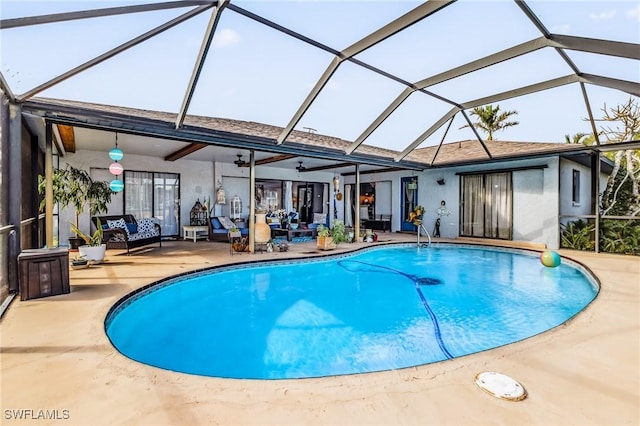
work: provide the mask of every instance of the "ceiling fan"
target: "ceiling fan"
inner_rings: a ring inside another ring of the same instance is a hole
[[[239,167],[243,167],[246,163],[242,160],[242,154],[237,154],[238,158],[238,159],[233,162]]]
[[[303,161],[299,161],[299,166],[298,166],[295,168],[299,171],[297,172],[302,172],[307,168],[303,166],[302,165]]]

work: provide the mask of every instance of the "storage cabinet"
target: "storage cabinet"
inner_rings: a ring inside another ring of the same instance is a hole
[[[69,278],[69,260],[68,249],[64,248],[58,248],[56,249],[41,249],[25,250],[18,255],[20,288],[20,296],[21,300],[26,300],[62,294],[66,294],[70,292]]]

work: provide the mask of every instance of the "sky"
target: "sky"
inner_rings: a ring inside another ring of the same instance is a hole
[[[224,11],[189,109],[188,114],[239,119],[285,127],[334,56],[229,10]],[[511,0],[459,0],[440,12],[357,55],[357,59],[409,82],[414,82],[542,35]],[[179,112],[211,11],[206,12],[36,95],[171,112]],[[167,10],[0,30],[0,70],[14,93],[21,94],[183,13],[189,9]],[[414,1],[233,1],[231,3],[340,51],[420,4]],[[354,141],[406,86],[347,61],[340,66],[295,128]],[[575,84],[498,102],[502,111],[514,110],[519,125],[496,134],[495,139],[534,142],[564,142],[564,135],[591,131],[580,86]],[[640,3],[636,1],[546,1],[526,2],[551,33],[640,43]],[[545,49],[429,88],[432,93],[460,103],[572,73],[554,50]],[[451,105],[427,94],[414,93],[366,140],[368,144],[401,151],[451,109]],[[1,19],[134,4],[146,2],[0,0]],[[640,83],[640,61],[570,51],[569,55],[581,71]],[[595,117],[602,117],[602,109],[627,102],[629,94],[586,84],[587,92]],[[422,146],[475,138],[459,113],[445,135],[446,124],[425,141]]]

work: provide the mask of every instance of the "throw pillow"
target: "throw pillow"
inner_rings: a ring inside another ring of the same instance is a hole
[[[235,226],[234,222],[229,219],[230,218],[223,216],[218,217],[218,219],[225,229],[230,229],[234,227],[236,227]]]
[[[126,223],[126,226],[129,234],[133,234],[138,232],[138,228],[137,223]]]
[[[130,236],[129,234],[129,230],[123,217],[119,219],[114,221],[115,220],[107,220],[107,223],[110,229],[123,229],[126,233],[128,238]]]
[[[153,218],[143,218],[138,223],[138,233],[148,236],[155,236],[159,235],[159,234],[155,226],[155,222],[154,222]]]
[[[314,213],[314,216],[313,223],[324,224],[325,224],[326,220],[326,214],[318,213]]]
[[[211,224],[214,230],[215,229],[222,229],[223,227],[221,223],[218,219],[217,217],[211,217]]]

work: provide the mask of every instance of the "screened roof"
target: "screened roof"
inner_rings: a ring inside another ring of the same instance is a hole
[[[394,151],[389,155],[396,162],[425,157],[410,155],[414,149],[427,148],[430,154],[442,143],[473,139],[489,157],[492,146],[467,126],[472,107],[498,103],[502,111],[516,110],[519,124],[495,135],[505,141],[563,143],[567,134],[592,132],[591,118],[601,117],[603,105],[614,106],[640,96],[640,6],[637,2],[593,1],[390,1],[280,1],[80,2],[27,2],[2,0],[1,10],[2,89],[19,102],[38,96],[172,113],[177,129],[183,126],[186,115],[238,120],[276,126],[279,132],[271,139],[274,145],[293,143],[292,131],[332,136],[347,142],[341,149],[347,155],[367,152],[376,147]]]

